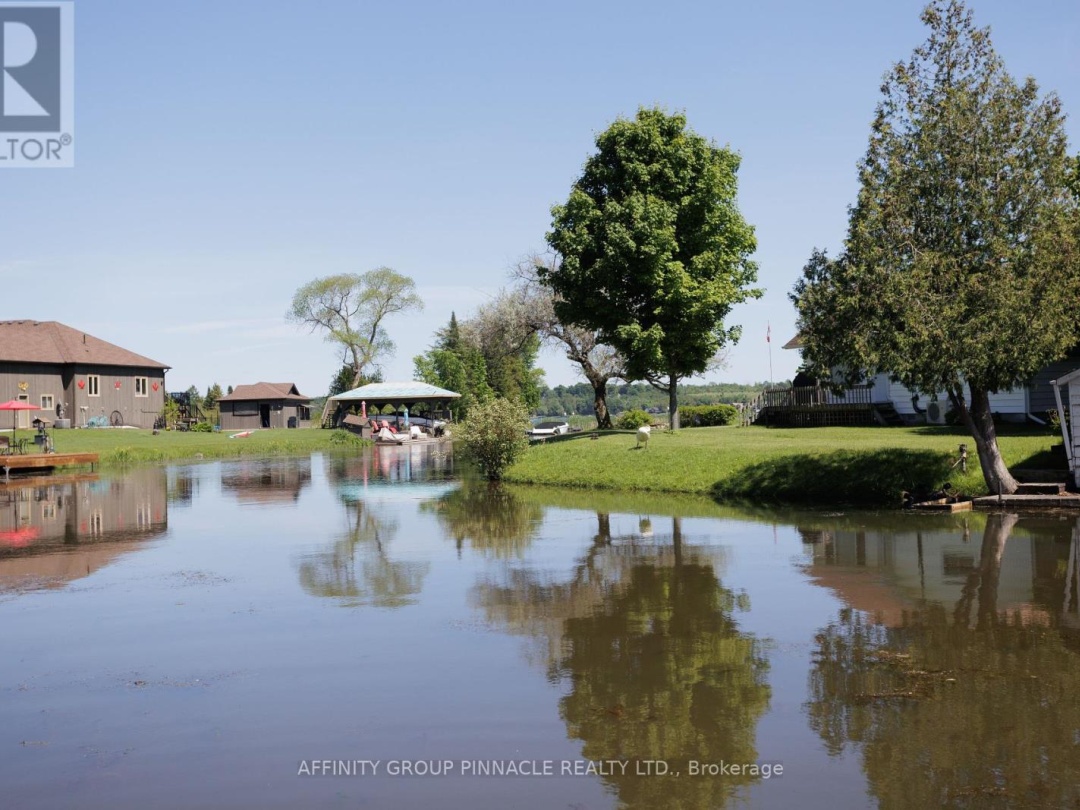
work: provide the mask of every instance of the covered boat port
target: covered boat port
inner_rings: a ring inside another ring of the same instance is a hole
[[[322,420],[322,427],[346,427],[346,417],[356,412],[360,419],[350,419],[348,426],[359,427],[366,437],[370,437],[370,422],[377,416],[384,417],[383,411],[389,406],[395,414],[403,410],[406,420],[419,411],[429,416],[443,418],[442,414],[448,414],[449,405],[462,395],[419,381],[371,383],[328,398]]]

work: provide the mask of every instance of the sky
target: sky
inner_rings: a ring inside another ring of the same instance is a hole
[[[325,393],[341,359],[330,343],[284,320],[296,288],[317,277],[387,266],[416,280],[425,311],[385,321],[397,353],[382,364],[386,380],[411,379],[414,355],[424,352],[452,312],[464,319],[507,282],[508,269],[525,254],[544,249],[552,205],[565,200],[600,130],[648,105],[684,112],[693,130],[740,153],[739,206],[757,235],[761,299],[734,307],[728,322],[744,328],[725,369],[709,373],[707,380],[743,383],[790,379],[798,366],[798,353],[780,349],[796,330],[788,295],[813,248],[839,249],[883,74],[925,39],[920,1],[718,2],[371,3],[345,2],[78,0],[75,4],[76,159],[71,169],[0,169],[0,319],[57,320],[169,365],[167,389],[289,380],[311,397]],[[1064,101],[1073,152],[1080,149],[1080,2],[973,0],[976,21],[992,28],[994,44],[1012,74],[1034,78]],[[556,350],[540,356],[548,386],[582,381]]]

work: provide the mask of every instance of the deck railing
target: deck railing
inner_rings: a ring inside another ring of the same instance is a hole
[[[819,386],[767,389],[763,392],[763,407],[784,408],[798,407],[871,405],[873,385],[861,385],[843,389],[838,392]]]

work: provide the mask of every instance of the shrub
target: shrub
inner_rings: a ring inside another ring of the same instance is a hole
[[[521,404],[501,398],[473,406],[457,434],[461,439],[466,455],[473,460],[488,480],[500,480],[503,472],[517,460],[529,446],[526,432],[530,427],[528,414]]]
[[[680,409],[680,421],[683,427],[716,426],[722,426],[735,424],[739,422],[740,414],[735,407],[725,404],[690,406]]]
[[[646,412],[641,410],[633,410],[622,413],[616,420],[616,426],[621,429],[630,430],[635,430],[643,426],[651,424],[652,420],[652,416]]]
[[[201,432],[206,433],[213,432],[213,426],[208,422],[198,422],[191,426],[190,430],[194,432]]]
[[[364,439],[360,436],[344,429],[336,429],[331,433],[329,441],[335,446],[352,447],[361,447],[371,443],[370,441]]]

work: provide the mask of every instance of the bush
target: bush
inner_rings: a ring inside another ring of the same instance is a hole
[[[741,416],[735,407],[725,404],[715,404],[713,405],[689,406],[680,409],[680,422],[683,427],[722,426],[737,424]]]
[[[362,447],[371,443],[370,441],[364,439],[360,436],[344,429],[334,429],[330,436],[329,440],[334,446],[351,447]]]
[[[500,480],[503,472],[517,460],[529,446],[526,432],[530,427],[528,414],[523,406],[518,403],[500,398],[485,403],[473,406],[457,434],[461,439],[466,455],[473,460],[488,480]]]
[[[632,410],[622,413],[615,421],[616,427],[627,430],[636,430],[643,426],[651,424],[652,420],[652,416],[646,412],[641,410]]]
[[[206,433],[213,432],[213,427],[210,423],[206,422],[198,422],[191,426],[190,430],[194,432],[201,432]]]

